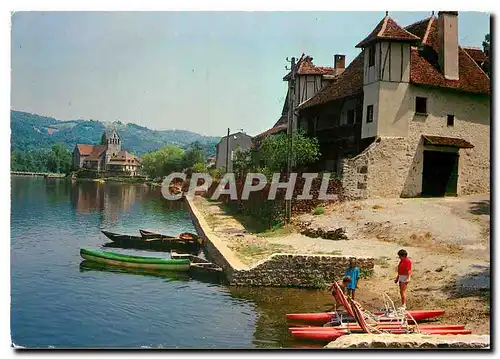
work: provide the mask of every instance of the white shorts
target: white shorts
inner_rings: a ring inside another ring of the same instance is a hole
[[[398,282],[405,283],[407,282],[408,277],[405,275],[399,275],[399,277]]]

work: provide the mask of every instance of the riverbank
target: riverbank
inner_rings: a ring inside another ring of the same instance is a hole
[[[223,268],[230,285],[239,286],[271,286],[313,288],[325,288],[333,281],[342,277],[351,255],[346,254],[338,255],[334,253],[307,253],[299,251],[295,251],[290,247],[270,244],[267,240],[241,230],[241,226],[232,216],[226,216],[226,223],[215,223],[214,217],[224,217],[224,215],[215,216],[213,210],[211,213],[207,212],[218,207],[216,203],[195,195],[194,199],[186,198],[195,226],[200,234],[205,240],[205,248],[211,261]],[[373,258],[369,256],[358,256],[358,264],[363,274],[373,272]]]
[[[393,281],[398,261],[396,252],[403,247],[407,250],[414,263],[413,280],[408,289],[408,309],[441,308],[447,312],[438,322],[445,324],[463,324],[475,334],[490,334],[490,282],[489,234],[490,212],[489,196],[466,196],[452,198],[382,199],[336,203],[325,207],[323,215],[307,214],[294,218],[294,225],[272,231],[257,228],[253,220],[230,213],[221,204],[196,196],[194,202],[212,230],[246,265],[251,266],[276,253],[288,253],[346,255],[358,257],[371,256],[375,258],[374,273],[360,280],[356,298],[368,309],[378,309],[382,304],[381,292],[387,292],[395,303],[399,305],[399,292]],[[327,240],[320,238],[310,238],[300,233],[305,226],[316,229],[331,230],[342,228],[347,236],[348,240]],[[309,311],[305,302],[303,311]]]

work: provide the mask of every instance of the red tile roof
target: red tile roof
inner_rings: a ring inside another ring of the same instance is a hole
[[[368,36],[356,45],[358,48],[366,46],[373,42],[383,40],[387,40],[411,42],[417,41],[419,38],[401,27],[391,18],[389,16],[385,16]]]
[[[430,17],[428,24],[427,29],[422,39],[422,49],[412,48],[411,51],[410,83],[439,87],[450,88],[472,93],[486,94],[490,94],[490,79],[486,74],[467,52],[459,46],[459,80],[449,80],[445,78],[438,65],[438,53],[439,49],[438,36],[438,20],[434,17]]]
[[[284,115],[275,123],[273,127],[255,136],[254,135],[254,139],[259,139],[259,138],[285,131],[287,131],[288,120],[287,116]]]
[[[117,156],[112,156],[109,163],[112,164],[131,165],[140,163],[139,159],[134,155],[124,150],[120,150],[116,155]],[[128,162],[129,160],[134,162]]]
[[[76,146],[78,151],[81,156],[87,156],[91,154],[89,153],[92,153],[94,147],[93,145],[81,144],[77,144]]]
[[[104,145],[94,145],[93,148],[92,152],[91,152],[86,160],[92,161],[96,161],[100,159],[106,150],[106,146]]]
[[[439,71],[438,67],[432,64],[426,58],[418,49],[412,47],[411,54],[410,82],[416,84],[455,89],[471,93],[486,94],[490,94],[490,80],[480,67],[474,61],[462,48],[459,48],[459,80],[449,80],[444,77],[443,73]]]
[[[342,71],[342,69],[337,69],[333,67],[327,67],[315,66],[313,63],[313,58],[309,56],[302,54],[301,58],[298,61],[296,65],[297,67],[297,75],[335,75]],[[288,74],[284,76],[283,80],[288,80],[291,75],[290,71]]]
[[[488,59],[488,58],[482,49],[474,47],[462,47],[467,53],[475,62],[479,64],[482,63]]]
[[[418,38],[422,40],[426,33],[430,22],[434,19],[436,19],[432,16],[430,17],[425,19],[414,23],[405,27],[404,29],[413,34],[417,36]]]
[[[420,39],[421,51],[415,47],[411,47],[410,76],[410,82],[414,84],[449,88],[472,93],[485,94],[490,94],[490,79],[477,63],[481,56],[477,49],[459,47],[459,80],[447,80],[439,69],[438,60],[438,22],[436,16],[428,18],[407,26],[404,31],[413,33],[415,39]],[[343,74],[339,76],[337,80],[321,89],[317,94],[299,106],[299,110],[323,104],[327,102],[361,93],[363,89],[363,52],[357,58],[352,61]],[[379,38],[378,33],[390,35],[396,33],[392,19],[385,17],[373,32],[362,43],[371,38]],[[384,20],[390,25],[383,28]]]
[[[349,65],[344,72],[338,79],[337,81],[328,85],[323,88],[314,96],[299,106],[299,109],[302,109],[322,104],[337,99],[362,93],[363,89],[363,67],[364,63],[363,58],[364,58],[362,51]]]
[[[448,146],[462,148],[474,148],[474,145],[473,145],[469,142],[465,140],[460,138],[444,137],[438,136],[422,135],[425,144],[439,146]]]

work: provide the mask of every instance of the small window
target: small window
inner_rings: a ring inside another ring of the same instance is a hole
[[[415,112],[421,114],[427,114],[427,98],[423,97],[418,97],[417,95],[416,99]]]
[[[370,45],[372,46],[368,47],[369,67],[375,66],[375,45]]]
[[[373,122],[373,105],[368,105],[367,107],[366,122],[369,123]]]
[[[451,127],[454,126],[454,115],[450,114],[448,114],[447,117],[447,126]]]
[[[355,110],[353,109],[351,109],[347,111],[347,124],[351,125],[354,124],[355,120]]]

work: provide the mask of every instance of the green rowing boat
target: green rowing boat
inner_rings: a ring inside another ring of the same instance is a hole
[[[145,257],[128,255],[111,252],[97,250],[93,250],[81,248],[80,253],[81,257],[89,261],[110,265],[131,268],[154,269],[159,270],[172,271],[185,272],[189,271],[190,265],[190,259],[175,259],[152,257]]]

